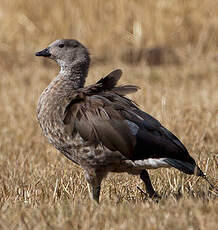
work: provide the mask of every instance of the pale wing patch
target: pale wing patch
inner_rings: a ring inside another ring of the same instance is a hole
[[[131,131],[134,136],[136,135],[139,129],[139,128],[135,123],[128,120],[125,120],[123,121],[127,124]]]
[[[167,168],[172,167],[167,163],[165,161],[166,158],[161,158],[157,159],[151,158],[147,158],[149,159],[139,160],[134,161],[135,166],[139,169],[155,169],[164,167]]]

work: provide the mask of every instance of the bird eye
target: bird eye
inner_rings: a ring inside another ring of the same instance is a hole
[[[63,48],[64,46],[64,44],[59,44],[59,48]]]

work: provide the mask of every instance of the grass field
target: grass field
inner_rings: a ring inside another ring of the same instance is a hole
[[[202,179],[184,174],[175,169],[162,169],[150,172],[153,185],[162,198],[158,204],[150,200],[138,190],[137,186],[144,189],[139,178],[125,174],[111,174],[103,181],[100,204],[97,208],[90,202],[82,170],[66,159],[45,141],[36,120],[36,108],[37,100],[42,91],[58,72],[58,66],[50,61],[34,57],[34,52],[46,47],[50,42],[58,38],[76,38],[89,47],[93,61],[86,83],[92,83],[115,68],[121,68],[124,73],[120,82],[139,85],[142,90],[130,96],[141,108],[158,119],[181,139],[197,162],[213,183],[217,186],[218,146],[218,55],[217,51],[218,37],[217,2],[213,0],[194,0],[190,1],[170,0],[107,1],[94,0],[38,1],[22,0],[12,1],[0,0],[0,113],[0,229],[115,229],[190,230],[195,229],[204,230],[217,229],[218,217],[218,203],[216,195]],[[159,50],[153,55],[152,49]]]

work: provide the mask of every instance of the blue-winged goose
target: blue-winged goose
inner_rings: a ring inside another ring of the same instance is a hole
[[[102,179],[106,176],[108,172],[127,172],[135,175],[139,175],[145,184],[147,192],[151,198],[156,195],[151,183],[147,169],[155,169],[161,167],[173,167],[187,174],[194,174],[206,178],[200,168],[196,165],[195,161],[189,154],[186,148],[177,137],[161,125],[156,119],[139,109],[134,102],[124,96],[138,90],[137,86],[128,85],[124,86],[116,86],[117,83],[121,76],[122,72],[118,69],[113,71],[105,77],[100,79],[96,84],[84,87],[85,80],[87,76],[90,61],[89,52],[82,44],[75,40],[67,39],[53,41],[46,49],[36,53],[36,56],[43,56],[54,60],[60,65],[61,69],[58,75],[48,86],[40,96],[37,109],[38,115],[38,120],[44,134],[55,147],[70,160],[79,165],[85,170],[85,177],[87,181],[91,199],[99,202],[100,187]]]

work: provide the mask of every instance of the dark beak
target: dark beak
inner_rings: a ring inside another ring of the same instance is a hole
[[[50,57],[51,55],[48,48],[46,48],[41,51],[35,53],[36,57],[37,56]]]

